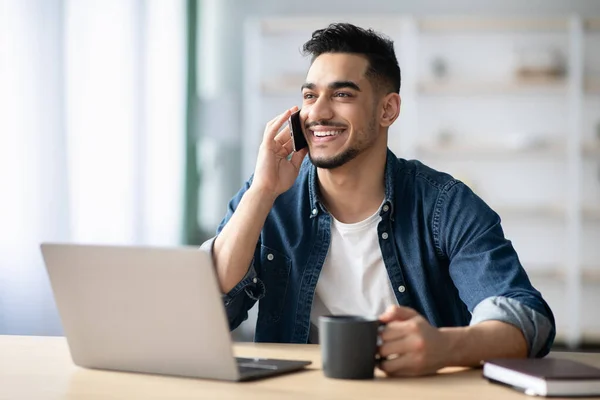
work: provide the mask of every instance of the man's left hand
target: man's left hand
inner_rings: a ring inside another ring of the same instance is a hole
[[[383,360],[379,367],[389,376],[415,376],[435,373],[439,369],[446,366],[446,355],[449,350],[449,344],[446,336],[438,329],[430,325],[427,320],[411,308],[399,306],[391,306],[378,318],[386,325],[381,334],[382,343],[379,349],[379,355]]]

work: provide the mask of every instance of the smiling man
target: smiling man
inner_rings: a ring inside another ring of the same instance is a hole
[[[377,317],[387,324],[381,335],[380,355],[385,359],[379,366],[390,375],[418,375],[431,373],[446,365],[475,366],[485,359],[501,357],[541,357],[548,353],[555,335],[554,316],[539,292],[533,288],[510,242],[504,236],[499,216],[460,181],[417,162],[398,158],[387,148],[388,130],[400,114],[400,71],[391,41],[373,31],[342,23],[315,31],[303,49],[312,60],[302,91],[301,119],[309,148],[293,153],[289,127],[282,128],[295,107],[284,112],[267,123],[253,176],[232,200],[215,238],[203,245],[213,256],[231,329],[237,327],[247,316],[247,311],[258,301],[259,309],[255,340],[263,342],[315,343],[318,339],[318,316],[326,314],[350,314]]]

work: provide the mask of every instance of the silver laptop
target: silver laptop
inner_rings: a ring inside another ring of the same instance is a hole
[[[41,249],[73,361],[83,367],[234,381],[250,380],[299,370],[311,363],[306,361],[255,359],[236,359],[233,354],[231,337],[221,296],[210,255],[193,247],[168,248],[75,245],[70,244],[42,244]]]

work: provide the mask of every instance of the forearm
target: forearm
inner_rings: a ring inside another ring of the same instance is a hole
[[[479,366],[482,360],[497,358],[526,358],[528,353],[527,343],[522,333],[519,329],[512,325],[501,321],[489,320],[468,327],[440,328],[440,331],[446,339],[448,346],[448,350],[446,353],[447,360],[444,364],[448,366]]]
[[[262,228],[275,199],[272,195],[263,193],[257,189],[251,188],[244,194],[235,212],[215,240],[213,251],[213,257],[222,293],[228,293],[244,277],[252,260],[254,253]]]

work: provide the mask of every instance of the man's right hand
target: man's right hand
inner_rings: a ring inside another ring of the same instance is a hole
[[[260,147],[251,189],[260,191],[264,195],[270,196],[274,200],[282,193],[288,190],[293,184],[298,175],[301,164],[308,151],[307,147],[297,152],[293,152],[293,142],[291,138],[289,125],[280,131],[281,127],[287,121],[291,114],[297,110],[297,106],[287,110],[267,123]],[[292,157],[288,161],[288,156],[293,153]]]

